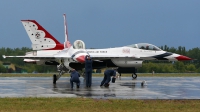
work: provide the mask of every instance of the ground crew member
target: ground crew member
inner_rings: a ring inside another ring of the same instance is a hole
[[[93,62],[90,56],[88,54],[85,58],[85,77],[86,83],[86,87],[91,87],[92,79],[92,64]]]
[[[78,89],[80,85],[80,79],[79,81],[80,74],[74,69],[72,69],[72,71],[70,75],[72,77],[70,79],[71,89],[73,89],[73,83],[75,82],[77,86]]]
[[[111,76],[113,76],[113,78],[116,78],[116,74],[117,70],[116,69],[114,70],[106,70],[104,73],[104,77],[102,81],[100,86],[101,86],[105,85],[103,86],[108,87],[109,85],[110,80],[111,82]]]

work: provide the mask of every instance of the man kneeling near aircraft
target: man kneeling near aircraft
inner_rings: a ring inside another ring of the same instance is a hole
[[[71,85],[71,89],[73,89],[73,83],[75,82],[77,86],[78,89],[80,85],[80,79],[79,81],[80,74],[74,69],[73,68],[70,75],[71,77],[70,81]]]
[[[112,77],[112,83],[115,83],[116,75],[117,69],[112,69],[114,70],[106,70],[104,73],[104,77],[102,81],[100,86],[104,86],[103,85],[106,87],[109,87],[109,83],[111,80],[111,75]]]

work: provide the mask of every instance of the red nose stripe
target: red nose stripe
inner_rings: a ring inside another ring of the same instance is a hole
[[[76,60],[81,63],[84,63],[85,61],[85,56],[83,55],[78,57],[77,56]]]
[[[175,58],[179,61],[182,61],[191,60],[191,58],[181,55]]]

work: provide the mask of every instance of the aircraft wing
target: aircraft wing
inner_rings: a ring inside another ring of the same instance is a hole
[[[7,56],[3,55],[3,58],[16,58],[31,59],[39,59],[37,60],[44,59],[55,59],[68,58],[72,58],[72,56],[70,55],[68,55],[62,52],[60,52],[60,53],[52,55],[45,55],[29,56],[24,55],[26,56]],[[104,54],[90,54],[92,53],[88,54],[91,56],[93,60],[103,60],[117,58],[131,58],[137,60],[143,60],[137,55],[120,55]]]
[[[17,58],[30,59],[55,59],[66,58],[70,58],[72,57],[65,56],[65,57],[57,55],[51,56],[44,56],[46,55],[42,56],[7,56],[3,55],[3,58]]]
[[[3,55],[3,58],[20,58],[33,59],[55,59],[55,57],[49,56],[7,56]]]

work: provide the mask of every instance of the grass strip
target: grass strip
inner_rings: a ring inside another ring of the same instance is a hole
[[[142,112],[171,112],[169,111],[178,112],[183,112],[181,111],[188,112],[199,112],[200,108],[200,100],[135,100],[129,99],[125,100],[113,99],[100,99],[80,98],[0,98],[0,108],[1,112],[16,111],[24,112],[31,111],[35,112],[42,111],[49,111],[47,112],[56,111],[56,112],[63,111],[71,112],[69,111],[76,112],[78,111],[83,112],[106,112],[110,111],[121,112],[135,112],[133,111]]]

